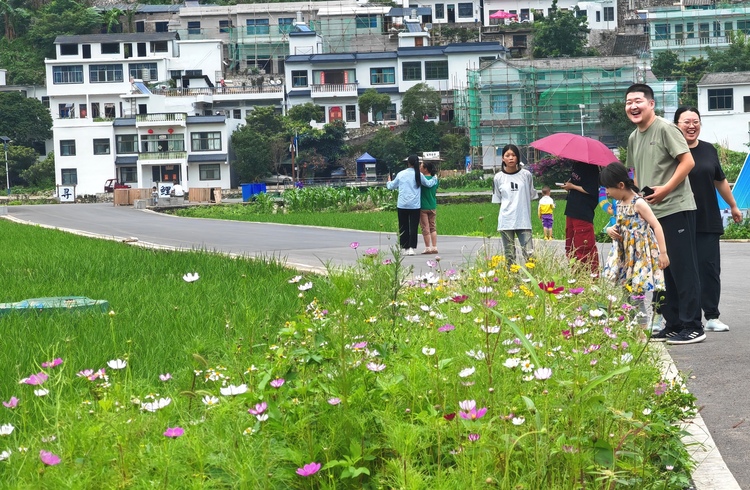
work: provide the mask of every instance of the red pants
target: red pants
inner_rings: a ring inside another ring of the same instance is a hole
[[[570,258],[575,258],[579,261],[588,265],[592,272],[598,274],[599,270],[599,261],[594,229],[593,223],[582,220],[566,217],[566,240],[565,245],[566,255]]]

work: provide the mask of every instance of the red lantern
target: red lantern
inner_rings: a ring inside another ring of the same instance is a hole
[[[175,131],[171,128],[169,128],[168,131],[169,134],[171,134]]]
[[[153,134],[154,132],[154,130],[153,129],[149,129],[148,132],[148,134]]]

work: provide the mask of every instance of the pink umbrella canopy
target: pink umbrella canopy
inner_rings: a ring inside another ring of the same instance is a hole
[[[570,133],[557,133],[532,142],[530,146],[538,150],[546,152],[560,157],[595,165],[600,166],[606,166],[619,160],[611,150],[605,145],[599,141],[586,137]]]
[[[500,10],[488,16],[491,19],[505,19],[518,18],[518,15]]]

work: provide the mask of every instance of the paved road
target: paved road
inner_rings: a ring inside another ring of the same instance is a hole
[[[10,206],[8,212],[11,217],[33,223],[121,238],[137,237],[139,241],[167,246],[190,249],[196,248],[252,256],[272,256],[285,258],[289,264],[307,269],[318,269],[327,264],[342,265],[353,263],[357,255],[348,246],[353,241],[360,242],[360,252],[368,247],[389,248],[396,242],[395,234],[283,225],[180,218],[108,204],[78,204],[66,205]],[[750,490],[750,466],[747,462],[750,451],[750,364],[747,353],[750,342],[750,328],[746,328],[750,309],[750,243],[722,243],[723,286],[721,306],[722,320],[732,327],[727,333],[710,333],[706,342],[689,346],[670,346],[669,352],[680,370],[690,375],[689,388],[697,396],[702,415],[725,461],[741,488]],[[440,236],[439,242],[441,265],[461,266],[481,249],[485,242],[478,238]],[[406,257],[406,264],[414,265],[417,272],[428,270],[425,260],[435,256]],[[726,490],[721,485],[714,485],[700,490]]]

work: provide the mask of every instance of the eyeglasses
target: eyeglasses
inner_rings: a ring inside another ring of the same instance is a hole
[[[701,125],[701,121],[699,120],[686,120],[677,122],[681,125],[689,127],[690,125],[697,127]]]

